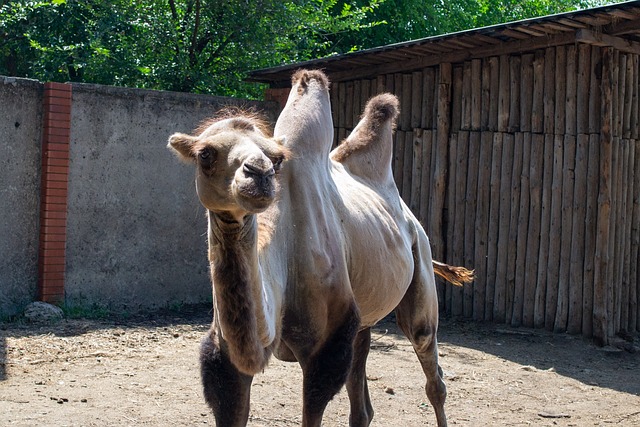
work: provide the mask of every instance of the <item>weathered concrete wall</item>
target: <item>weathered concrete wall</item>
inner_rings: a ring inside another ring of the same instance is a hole
[[[38,246],[40,175],[40,144],[42,132],[42,99],[43,85],[37,81],[4,77],[0,76],[0,282],[0,318],[17,314],[36,297],[38,267],[37,262]]]
[[[264,111],[274,122],[278,106],[274,103],[260,103],[228,98],[89,85],[73,84],[66,239],[65,302],[68,306],[100,306],[118,310],[134,310],[208,301],[211,297],[206,248],[206,217],[195,193],[193,168],[178,161],[166,147],[168,136],[175,131],[190,132],[204,119],[223,107],[232,105],[252,107]],[[37,297],[43,106],[43,84],[35,81],[0,77],[0,243],[0,318],[21,313],[24,307]]]
[[[166,147],[168,136],[175,131],[190,132],[204,119],[225,105],[244,105],[248,102],[235,99],[89,85],[73,85],[72,124],[70,153],[65,294],[67,305],[97,304],[124,310],[156,307],[176,303],[195,303],[210,299],[210,283],[206,250],[206,216],[195,194],[193,167],[180,163]]]

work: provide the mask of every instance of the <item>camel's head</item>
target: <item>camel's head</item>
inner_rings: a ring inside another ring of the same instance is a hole
[[[240,221],[247,214],[262,212],[275,200],[277,186],[276,177],[283,162],[289,153],[283,146],[284,138],[269,138],[260,123],[253,118],[240,116],[216,120],[199,129],[196,136],[179,133],[173,134],[169,139],[168,147],[184,160],[196,165],[196,190],[202,204],[209,210],[218,214],[227,216],[236,221]]]

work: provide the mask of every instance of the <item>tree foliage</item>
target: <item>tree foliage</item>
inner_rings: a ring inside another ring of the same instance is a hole
[[[43,81],[72,81],[245,97],[260,97],[261,87],[241,82],[247,71],[433,35],[592,5],[597,0],[442,0],[438,1],[408,0],[115,0],[108,1],[92,0],[3,1],[0,7],[0,74],[34,78]]]

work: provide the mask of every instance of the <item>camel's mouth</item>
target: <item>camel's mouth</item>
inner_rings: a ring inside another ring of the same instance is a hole
[[[276,186],[274,174],[267,175],[255,174],[244,174],[240,177],[236,177],[234,184],[234,192],[238,203],[249,212],[258,213],[263,211],[270,206],[275,199],[276,195]]]

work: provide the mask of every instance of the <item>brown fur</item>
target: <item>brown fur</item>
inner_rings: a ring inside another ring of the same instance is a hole
[[[297,70],[293,75],[291,80],[292,82],[292,87],[299,83],[298,90],[299,95],[305,91],[312,80],[317,80],[324,89],[328,90],[330,85],[329,81],[325,74],[318,70]]]
[[[267,120],[263,115],[256,111],[251,109],[245,109],[235,106],[228,106],[218,111],[213,117],[206,119],[198,125],[194,132],[195,135],[200,135],[212,125],[223,120],[230,119],[234,119],[231,123],[231,129],[251,131],[256,130],[268,137],[272,135],[272,130]]]
[[[395,128],[395,121],[399,113],[399,103],[397,98],[393,94],[385,93],[372,98],[366,105],[363,117],[367,117],[366,126],[358,134],[358,138],[348,138],[340,144],[333,154],[333,159],[338,162],[342,162],[348,157],[355,152],[363,149],[373,142],[381,126],[392,119],[392,128]]]

